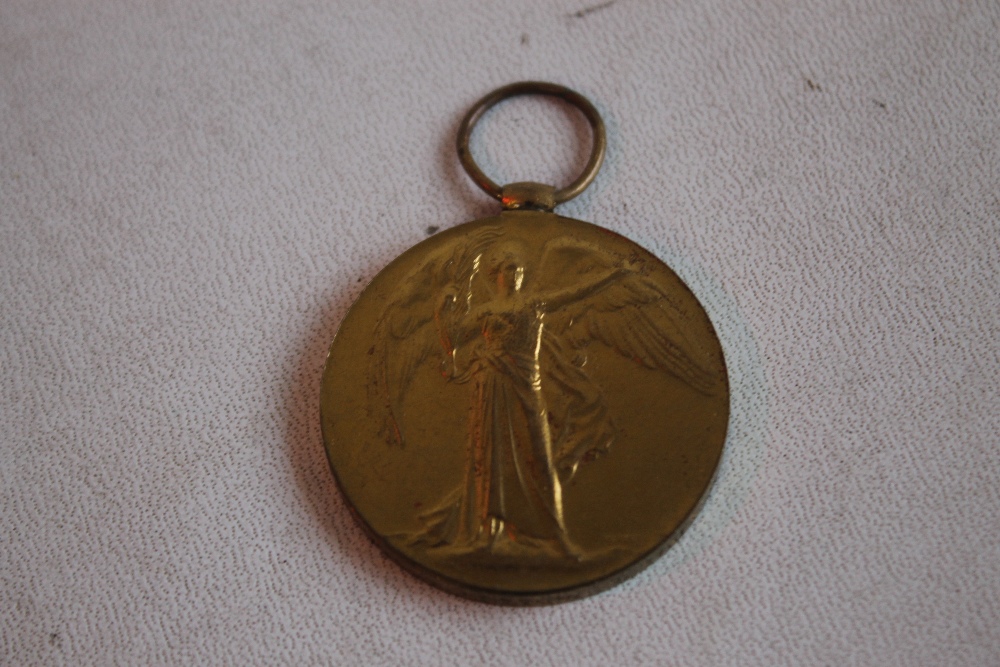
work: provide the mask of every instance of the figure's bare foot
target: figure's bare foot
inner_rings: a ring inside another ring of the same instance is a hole
[[[578,562],[583,560],[584,554],[582,550],[571,541],[565,534],[559,541],[560,550],[564,556]]]

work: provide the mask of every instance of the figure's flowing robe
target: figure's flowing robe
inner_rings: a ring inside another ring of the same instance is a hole
[[[543,311],[490,314],[481,319],[481,335],[467,352],[467,367],[455,380],[472,386],[466,473],[462,486],[423,517],[425,528],[420,541],[473,550],[497,540],[499,529],[503,538],[522,543],[567,543],[561,479],[570,476],[582,458],[605,451],[612,441],[614,429],[600,390],[572,358],[570,351],[546,327]]]

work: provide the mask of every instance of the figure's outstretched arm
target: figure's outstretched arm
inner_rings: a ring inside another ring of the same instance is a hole
[[[538,301],[544,311],[553,311],[596,294],[619,278],[628,273],[628,269],[622,267],[607,272],[585,283],[539,295]]]

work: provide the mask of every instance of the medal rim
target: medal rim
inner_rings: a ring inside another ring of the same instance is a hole
[[[654,563],[681,539],[702,510],[718,478],[728,439],[731,416],[732,395],[725,355],[716,329],[702,303],[683,279],[658,256],[628,237],[600,225],[550,212],[519,210],[505,210],[498,214],[461,223],[420,241],[398,255],[384,266],[368,281],[342,317],[325,357],[319,396],[320,427],[324,452],[338,490],[355,522],[383,554],[411,575],[445,592],[470,600],[503,606],[541,606],[573,601],[606,591],[637,575]],[[726,418],[721,431],[721,444],[710,475],[697,500],[677,526],[652,548],[619,569],[591,581],[542,591],[515,591],[490,588],[464,582],[430,568],[407,555],[371,526],[348,493],[331,455],[337,439],[327,433],[326,423],[331,423],[326,410],[328,375],[337,372],[331,360],[345,325],[374,284],[396,265],[432,245],[442,243],[446,237],[458,236],[491,223],[503,224],[518,219],[539,215],[551,217],[561,223],[581,225],[599,233],[612,235],[643,250],[674,276],[702,310],[710,332],[719,348],[720,380],[724,385]]]

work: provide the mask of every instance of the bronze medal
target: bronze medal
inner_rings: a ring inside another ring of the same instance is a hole
[[[524,82],[501,88],[479,101],[464,119],[459,135],[459,157],[474,180],[505,207],[499,215],[457,226],[430,237],[399,256],[373,279],[346,315],[330,349],[321,387],[322,431],[331,468],[358,521],[384,552],[413,574],[452,593],[488,602],[524,605],[570,600],[603,590],[640,571],[672,544],[695,515],[719,465],[728,423],[729,389],[721,346],[706,313],[686,285],[658,257],[613,231],[552,213],[554,206],[579,194],[595,177],[605,154],[604,126],[595,108],[579,94],[554,84]],[[500,187],[482,173],[469,156],[468,141],[476,121],[498,101],[522,93],[562,97],[582,111],[593,128],[594,148],[583,175],[564,189],[526,182]]]

